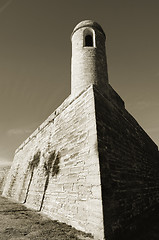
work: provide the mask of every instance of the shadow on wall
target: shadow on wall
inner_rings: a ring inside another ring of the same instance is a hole
[[[39,211],[41,211],[43,204],[46,192],[48,187],[50,176],[51,175],[53,177],[57,175],[59,173],[60,169],[59,167],[60,157],[59,153],[56,153],[56,151],[53,151],[49,156],[48,160],[45,162],[44,163],[44,170],[46,178],[44,189],[44,190],[41,203]]]
[[[54,150],[49,155],[49,156],[44,163],[43,168],[45,176],[45,180],[44,189],[40,206],[39,211],[41,211],[45,197],[45,196],[48,186],[50,178],[50,176],[54,177],[54,176],[58,175],[58,174],[60,170],[59,166],[60,160],[60,154]],[[30,188],[33,178],[35,169],[37,169],[39,165],[40,161],[41,153],[42,152],[38,151],[37,152],[34,156],[32,161],[30,162],[29,163],[28,167],[30,174],[30,178],[27,189],[24,201],[23,202],[24,204],[25,202],[26,204],[29,193]],[[27,173],[26,175],[25,179],[27,177]],[[24,181],[25,183],[25,180]]]
[[[12,193],[14,189],[13,188],[15,184],[18,174],[19,170],[19,165],[17,165],[16,169],[12,177],[11,182],[10,182],[8,191],[7,196],[10,197],[12,196]]]
[[[31,173],[31,174],[28,186],[26,193],[25,199],[23,203],[26,203],[30,188],[31,183],[33,178],[34,172],[34,171],[38,166],[39,165],[41,152],[39,150],[34,156],[32,161],[30,162],[29,163],[29,167],[28,165],[29,170]]]

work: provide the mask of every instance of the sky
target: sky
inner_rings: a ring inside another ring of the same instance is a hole
[[[69,0],[0,0],[0,165],[9,164],[13,159],[15,150],[64,100],[70,94],[71,56],[71,45],[70,36],[74,28],[80,21],[90,19],[99,23],[102,27],[107,37],[106,44],[109,80],[110,84],[125,102],[126,108],[159,147],[159,34],[159,0],[87,0],[83,1]]]

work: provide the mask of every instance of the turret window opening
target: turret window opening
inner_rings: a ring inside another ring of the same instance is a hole
[[[83,46],[86,47],[95,47],[95,33],[93,29],[85,29],[84,33],[83,34]]]
[[[93,47],[93,37],[90,35],[86,35],[85,38],[85,46],[88,47]]]

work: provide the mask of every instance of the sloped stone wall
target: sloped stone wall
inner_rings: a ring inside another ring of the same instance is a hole
[[[93,234],[96,238],[100,240],[104,238],[103,223],[103,213],[101,195],[101,185],[99,163],[98,158],[97,139],[93,87],[91,85],[89,88],[74,99],[68,98],[16,151],[14,161],[6,183],[3,195],[9,197],[26,204],[35,209],[40,210],[48,214],[52,218],[67,223],[80,230]]]
[[[0,169],[0,192],[2,192],[4,187],[8,172],[9,172],[10,166],[1,166]]]
[[[124,102],[112,88],[108,86],[107,93],[103,95],[96,86],[91,86],[74,99],[70,96],[64,102],[16,151],[15,157],[4,188],[3,195],[14,199],[25,204],[30,207],[44,212],[53,219],[67,223],[80,230],[91,233],[95,236],[95,239],[118,240],[122,240],[124,231],[129,230],[135,226],[135,221],[147,211],[159,203],[159,157],[158,148],[136,121],[126,110],[124,106]]]
[[[103,95],[95,87],[95,103],[97,127],[98,143],[99,159],[101,172],[102,194],[104,213],[104,217],[105,233],[106,239],[122,239],[122,233],[126,230],[130,230],[137,220],[137,218],[142,216],[147,210],[159,203],[159,153],[156,145],[139,125],[136,121],[126,110],[121,104],[120,99],[119,100],[119,104],[115,103]]]

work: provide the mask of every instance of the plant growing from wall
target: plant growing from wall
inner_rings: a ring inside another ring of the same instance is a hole
[[[39,164],[40,160],[40,156],[41,152],[39,150],[34,156],[32,161],[30,162],[29,163],[28,167],[30,172],[31,172],[30,178],[28,186],[26,193],[26,197],[25,198],[24,203],[26,203],[29,192],[30,187],[33,177],[35,168],[37,168]]]
[[[43,204],[46,192],[49,182],[50,175],[52,175],[52,177],[58,174],[59,172],[59,152],[57,155],[55,151],[53,151],[50,155],[47,162],[44,163],[44,170],[46,178],[44,189],[43,195],[40,208],[39,211],[41,211]]]

